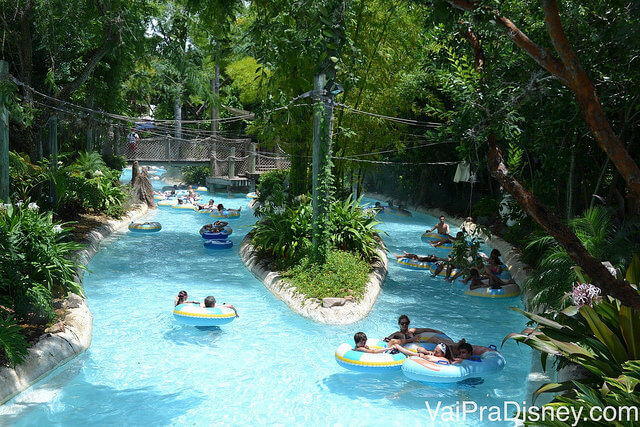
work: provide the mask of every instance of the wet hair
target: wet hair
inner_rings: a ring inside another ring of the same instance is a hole
[[[208,296],[204,299],[204,303],[205,307],[215,307],[216,301],[215,297],[213,296]]]
[[[224,207],[222,203],[221,203],[217,205],[217,210],[221,211],[224,210]]]
[[[438,218],[441,219],[445,219],[444,215],[442,215]]]
[[[444,356],[448,361],[452,361],[453,360],[453,356],[450,347],[446,344],[442,342],[439,342],[434,349],[434,351],[439,348],[444,354]]]
[[[176,302],[175,304],[176,306],[181,304],[185,302],[188,296],[187,291],[182,290],[178,293]]]
[[[357,332],[354,336],[354,341],[357,347],[358,343],[364,342],[365,344],[367,340],[367,337],[365,333],[363,332]]]
[[[466,342],[462,343],[458,346],[458,351],[463,350],[464,350],[468,351],[470,355],[473,353],[473,346]]]
[[[447,360],[452,361],[453,359],[453,355],[449,345],[445,344],[446,343],[442,343],[440,344],[444,344],[445,350],[445,356],[444,356]]]
[[[408,316],[403,314],[404,315],[399,316],[398,320],[398,324],[403,320],[408,320],[406,321],[410,322],[410,320]]]
[[[499,260],[500,255],[501,257],[501,252],[499,250],[495,249],[493,249],[490,254],[489,259],[494,258]]]

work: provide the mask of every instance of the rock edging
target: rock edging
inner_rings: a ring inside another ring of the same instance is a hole
[[[377,251],[380,261],[376,262],[373,270],[370,274],[364,295],[361,300],[357,302],[342,298],[326,298],[322,301],[305,297],[300,293],[296,292],[295,288],[285,281],[278,272],[268,270],[268,261],[258,257],[257,252],[251,243],[252,233],[248,233],[240,244],[239,253],[242,260],[245,265],[257,279],[261,281],[272,293],[286,304],[295,312],[314,321],[327,324],[338,325],[352,324],[366,317],[372,308],[376,301],[388,272],[388,260],[385,252],[381,248]]]
[[[0,406],[46,376],[52,371],[84,352],[91,345],[93,315],[89,309],[86,299],[75,294],[70,294],[63,304],[66,311],[64,318],[50,329],[30,348],[25,360],[14,368],[8,367],[0,367]],[[86,266],[98,249],[100,241],[111,234],[126,226],[131,222],[147,213],[147,205],[138,205],[120,220],[110,220],[90,232],[82,243],[87,246],[76,253],[78,261]],[[76,274],[76,282],[81,283],[84,270],[80,269]]]

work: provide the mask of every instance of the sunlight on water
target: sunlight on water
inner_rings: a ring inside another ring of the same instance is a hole
[[[351,326],[329,326],[318,324],[294,314],[246,270],[238,256],[238,245],[255,220],[243,194],[232,198],[217,194],[209,195],[229,208],[243,207],[241,218],[231,219],[233,248],[227,251],[206,250],[198,231],[211,217],[165,207],[150,212],[143,220],[159,221],[164,227],[158,234],[136,234],[125,231],[106,240],[90,264],[83,282],[94,318],[94,334],[91,349],[0,408],[0,424],[17,425],[166,425],[173,424],[208,425],[214,422],[268,424],[291,424],[433,425],[425,404],[447,406],[470,399],[480,405],[503,405],[504,400],[524,401],[532,352],[509,341],[502,349],[508,364],[500,375],[477,381],[447,385],[425,385],[404,379],[401,372],[379,376],[350,372],[338,366],[332,353],[341,342],[351,342],[354,332],[363,331],[370,337],[383,337],[395,330],[398,314],[410,315],[414,327],[430,327],[444,330],[454,339],[465,337],[474,344],[499,345],[506,334],[524,328],[524,318],[507,307],[521,304],[518,299],[491,300],[463,295],[462,286],[431,278],[424,271],[402,269],[391,255],[389,275],[375,307],[366,319]],[[200,300],[211,293],[220,302],[234,303],[241,318],[219,329],[200,329],[176,323],[171,313],[174,295],[185,288],[191,297]],[[413,218],[389,217],[379,228],[389,234],[383,236],[390,253],[404,250],[424,254],[429,253],[419,236],[437,220],[415,212]],[[486,425],[475,415],[469,415],[466,425]]]

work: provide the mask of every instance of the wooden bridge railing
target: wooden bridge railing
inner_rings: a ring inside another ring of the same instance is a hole
[[[178,139],[168,136],[140,139],[135,145],[126,143],[119,146],[117,151],[119,155],[125,155],[127,161],[133,161],[162,163],[166,162],[187,163],[209,163],[211,171],[211,176],[218,177],[227,176],[231,178],[244,175],[248,173],[258,173],[275,169],[288,169],[291,161],[280,153],[267,154],[257,152],[257,145],[249,139],[210,138],[195,140]]]

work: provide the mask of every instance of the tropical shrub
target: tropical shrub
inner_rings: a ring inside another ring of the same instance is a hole
[[[555,356],[561,365],[571,362],[582,366],[591,374],[589,378],[558,383],[547,383],[536,391],[536,395],[547,392],[564,392],[547,405],[555,412],[571,410],[578,411],[580,407],[588,410],[593,407],[618,406],[638,407],[640,401],[640,312],[624,305],[619,301],[608,296],[600,297],[600,289],[587,283],[575,285],[571,297],[574,304],[551,316],[541,316],[515,308],[535,323],[535,327],[520,333],[512,333],[504,339],[513,339],[540,351],[543,368],[549,356]],[[640,283],[640,260],[635,256],[626,278],[631,283]],[[555,422],[547,425],[570,425],[561,423],[556,416]],[[541,420],[531,423],[524,421],[532,425],[545,425]],[[618,425],[634,425],[634,419]],[[587,280],[578,272],[581,280]],[[603,421],[602,425],[612,425]]]
[[[13,306],[17,316],[24,319],[29,318],[45,322],[51,320],[53,315],[52,302],[53,296],[65,296],[69,291],[83,295],[82,287],[74,281],[75,271],[83,266],[72,258],[72,253],[82,247],[78,243],[67,241],[69,229],[53,222],[51,212],[39,213],[36,203],[11,205],[6,203],[0,210],[0,272],[0,294],[4,296],[3,301]]]
[[[20,332],[20,328],[13,318],[0,315],[0,348],[4,353],[9,362],[14,366],[23,361],[28,352],[28,344],[26,339]]]
[[[119,182],[121,171],[109,168],[103,160],[99,153],[93,152],[88,153],[80,152],[75,160],[64,167],[64,163],[70,161],[71,154],[62,155],[63,166],[56,170],[53,175],[58,197],[58,204],[55,211],[66,213],[65,217],[71,217],[79,212],[89,212],[104,213],[118,218],[124,213],[128,197],[126,192]]]
[[[356,199],[351,195],[342,201],[337,201],[331,204],[329,208],[329,213],[330,241],[332,246],[339,250],[353,252],[360,255],[365,261],[370,261],[377,257],[376,252],[380,245],[376,239],[376,235],[380,232],[374,227],[380,223],[371,212],[360,208],[361,198]]]
[[[272,170],[261,175],[257,188],[259,195],[258,199],[262,206],[255,210],[255,215],[260,216],[273,211],[282,207],[288,202],[290,202],[290,196],[288,192],[289,188],[289,170]]]
[[[122,171],[127,165],[125,156],[109,154],[106,154],[102,156],[105,163],[108,168],[113,169],[118,171]]]
[[[327,255],[326,264],[314,264],[309,257],[303,258],[300,263],[282,274],[298,291],[311,298],[321,299],[327,297],[345,297],[350,296],[358,301],[364,294],[370,269],[369,264],[356,253],[346,252],[338,250],[330,250]]]
[[[451,254],[452,262],[457,268],[462,270],[465,275],[469,274],[471,268],[483,264],[484,260],[480,255],[479,251],[482,241],[479,233],[484,232],[488,237],[490,234],[489,230],[478,226],[473,232],[463,229],[461,231],[464,235],[464,239],[457,239],[453,240]]]
[[[210,174],[210,168],[207,166],[190,166],[181,168],[183,179],[186,184],[198,186],[206,186],[206,179]]]
[[[311,246],[312,207],[310,203],[306,200],[296,205],[286,207],[267,214],[259,221],[254,226],[253,244],[256,249],[274,259],[280,268],[295,263],[307,254]]]
[[[569,225],[589,253],[597,259],[609,261],[617,268],[623,271],[629,262],[628,254],[637,252],[639,248],[637,241],[639,227],[638,223],[626,223],[617,228],[610,214],[605,208],[599,206],[587,210],[580,216],[569,221]],[[530,306],[534,308],[560,308],[567,301],[563,296],[572,289],[572,284],[578,280],[574,263],[566,252],[552,237],[548,235],[538,235],[530,240],[526,250],[537,250],[542,252],[536,269],[524,285],[531,297]]]
[[[41,164],[34,164],[30,162],[29,156],[25,153],[9,152],[9,159],[10,183],[10,192],[15,200],[37,200],[40,196],[43,185],[49,180],[49,174],[47,169]]]
[[[285,268],[308,256],[311,248],[312,232],[312,206],[310,198],[306,196],[299,196],[292,202],[279,207],[272,207],[264,211],[262,219],[254,226],[253,245],[260,251],[275,260],[279,268]],[[359,200],[350,197],[346,200],[332,203],[329,209],[328,218],[328,225],[330,229],[330,235],[329,244],[332,248],[344,251],[351,251],[367,261],[372,261],[376,256],[376,249],[380,246],[375,236],[379,231],[375,227],[379,222],[369,213],[359,208]]]

